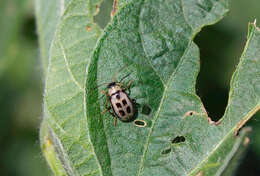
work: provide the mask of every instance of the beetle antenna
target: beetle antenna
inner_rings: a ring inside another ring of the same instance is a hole
[[[120,79],[122,80],[118,81],[121,83],[122,81],[130,75],[130,73],[127,74],[127,75]]]
[[[91,88],[91,89],[89,93],[90,93],[101,86],[105,84],[109,84],[110,83],[106,82],[104,83],[103,83],[99,85],[95,86],[97,87]]]
[[[126,63],[125,65],[116,72],[113,74],[112,80],[113,82],[117,82],[116,75],[116,74],[121,72],[127,65]]]

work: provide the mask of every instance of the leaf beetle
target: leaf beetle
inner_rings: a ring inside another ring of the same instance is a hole
[[[135,119],[137,112],[136,103],[135,99],[131,99],[129,95],[126,91],[130,88],[132,82],[131,80],[125,88],[121,82],[125,77],[118,81],[120,82],[114,81],[112,82],[107,85],[107,91],[101,91],[105,94],[110,105],[109,106],[107,102],[106,104],[106,108],[104,112],[101,113],[103,114],[108,111],[114,118],[114,126],[116,126],[117,120],[117,118],[123,122],[129,122]]]

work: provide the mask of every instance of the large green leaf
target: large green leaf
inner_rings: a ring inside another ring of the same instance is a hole
[[[61,14],[61,18],[59,15],[51,15],[59,19],[51,21],[50,27],[56,29],[55,33],[48,34],[48,28],[44,28],[45,26],[38,22],[38,30],[43,39],[42,48],[42,52],[43,60],[49,59],[45,63],[45,68],[48,65],[46,76],[44,104],[44,119],[42,127],[42,131],[41,140],[44,153],[49,162],[53,164],[53,160],[56,160],[52,152],[47,151],[50,141],[54,146],[58,157],[64,167],[67,175],[85,175],[90,174],[95,175],[99,175],[103,172],[107,172],[105,168],[101,168],[93,148],[92,143],[89,139],[89,135],[84,106],[85,102],[84,90],[86,78],[85,74],[88,61],[93,51],[100,33],[100,29],[93,21],[93,17],[97,11],[96,7],[101,2],[93,0],[86,1],[82,0],[75,0],[71,1],[59,1],[59,8],[52,8],[59,11],[52,14]],[[45,1],[40,1],[39,9],[49,9],[41,6],[46,6]],[[58,170],[52,165],[53,172],[58,175],[64,175]],[[44,10],[42,10],[38,16],[45,16],[52,13],[43,13]],[[53,4],[58,2],[50,2],[49,8]],[[40,17],[48,21],[49,17]],[[43,127],[50,129],[48,130],[44,129]],[[58,23],[55,27],[54,23]],[[65,7],[60,7],[62,4]],[[52,40],[52,34],[54,37]]]
[[[52,142],[58,157],[68,175],[181,175],[196,175],[201,172],[205,175],[221,175],[237,152],[247,132],[241,132],[241,136],[235,137],[236,131],[259,109],[259,91],[260,79],[257,67],[260,67],[259,31],[252,23],[250,27],[247,44],[239,65],[232,79],[228,107],[220,125],[211,123],[203,106],[195,91],[196,77],[199,71],[199,50],[192,40],[196,34],[203,26],[215,23],[223,17],[227,11],[228,1],[206,0],[202,1],[192,0],[145,0],[119,1],[119,8],[111,23],[106,28],[101,37],[99,28],[93,23],[96,1],[73,0],[67,6],[57,28],[51,49],[45,89],[44,126],[48,126],[49,131],[45,133]],[[111,114],[101,115],[105,99],[99,91],[105,87],[103,83],[111,82],[115,74],[118,80],[131,73],[123,82],[133,81],[130,96],[136,99],[139,105],[137,118],[146,121],[147,126],[143,128],[136,127],[131,123],[118,122],[118,126],[114,127]],[[152,110],[149,115],[142,113],[144,107],[148,107]],[[47,141],[43,134],[42,141]]]

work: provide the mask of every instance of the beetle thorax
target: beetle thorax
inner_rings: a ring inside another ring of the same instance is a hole
[[[119,85],[115,85],[111,87],[108,89],[108,93],[110,97],[111,96],[115,93],[123,90],[122,89]]]

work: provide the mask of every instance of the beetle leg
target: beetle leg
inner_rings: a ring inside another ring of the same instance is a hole
[[[104,111],[100,113],[103,115],[104,115],[104,112],[105,114],[108,110],[110,113],[111,107],[109,105],[108,107],[106,102],[106,106],[106,107]]]
[[[121,88],[122,87],[124,91],[128,90],[128,93],[126,94],[130,95],[131,93],[131,92],[130,88],[133,82],[133,80],[132,80],[128,82],[127,86],[123,86],[122,84]]]
[[[111,114],[110,109],[111,111],[111,106],[108,106],[108,101],[106,101],[105,104],[105,110],[102,112],[101,113],[103,116],[105,112],[109,111]],[[107,100],[108,100],[108,99],[107,98]]]
[[[124,89],[124,85],[122,83],[118,82],[117,81],[117,85],[118,85]]]
[[[114,118],[113,125],[116,126],[117,122],[117,118],[115,114],[113,112],[109,111],[109,112]]]
[[[113,123],[115,127],[117,123],[117,117],[114,116],[114,122]]]
[[[108,97],[109,97],[108,93],[106,92],[108,91],[102,90],[101,89],[101,93],[102,93]]]
[[[130,88],[132,83],[133,83],[133,80],[132,80],[130,81],[129,81],[125,89],[126,89],[126,90]]]
[[[107,109],[106,109],[102,112],[101,113],[103,116],[104,114],[105,113],[109,110]]]

